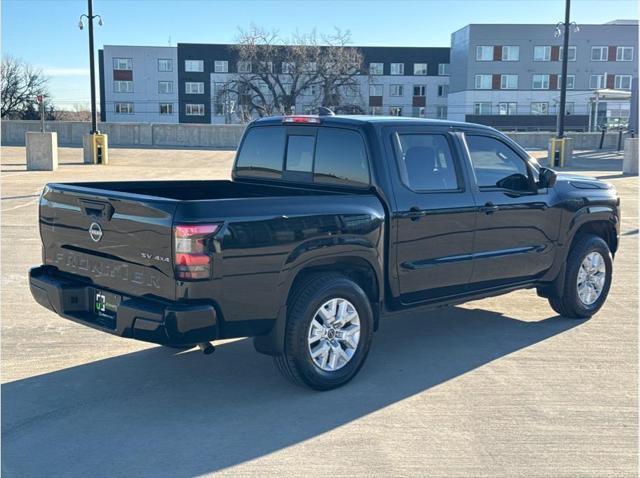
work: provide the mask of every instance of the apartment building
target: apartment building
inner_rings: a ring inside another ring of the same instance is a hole
[[[453,33],[451,40],[451,77],[448,107],[450,119],[482,123],[505,129],[554,128],[557,120],[560,89],[562,82],[561,68],[563,55],[563,36],[556,33],[555,25],[483,25],[471,24]],[[568,53],[567,94],[567,113],[566,124],[569,129],[587,129],[590,123],[594,125],[629,116],[629,100],[620,99],[594,102],[594,93],[598,90],[631,90],[632,78],[638,77],[638,21],[619,20],[599,25],[579,25],[579,32],[571,31]]]
[[[361,113],[449,119],[482,123],[504,129],[555,129],[562,78],[563,37],[555,35],[556,25],[485,25],[471,24],[453,33],[450,47],[357,47],[363,54],[363,72],[357,76],[358,91],[345,91],[348,102]],[[225,85],[240,73],[252,67],[240,61],[233,45],[180,43],[175,47],[126,46],[106,46],[99,52],[100,66],[101,114],[103,121],[126,122],[153,122],[223,124],[241,121],[239,100],[225,93]],[[632,79],[638,77],[638,21],[619,20],[599,25],[580,25],[580,31],[571,33],[568,54],[566,128],[582,130],[617,119],[625,120],[629,115],[630,102],[625,92],[631,88]],[[320,102],[317,89],[311,86],[296,100],[295,113],[313,112]],[[286,76],[286,64],[273,64],[274,73]]]
[[[175,47],[125,46],[114,46],[106,45],[99,53],[99,71],[101,115],[101,121],[122,122],[178,123],[178,74],[177,51]]]
[[[100,52],[101,109],[103,121],[138,122],[168,122],[218,124],[240,122],[237,100],[224,94],[226,84],[238,74],[239,69],[251,68],[238,60],[237,51],[229,44],[192,44],[180,43],[175,47],[106,46]],[[447,109],[449,48],[397,47],[356,47],[363,53],[363,74],[357,76],[358,91],[346,92],[350,104],[365,114],[447,118]],[[313,87],[304,91],[294,106],[297,113],[309,113],[318,107],[318,91]],[[272,65],[275,72],[283,75],[287,65]]]

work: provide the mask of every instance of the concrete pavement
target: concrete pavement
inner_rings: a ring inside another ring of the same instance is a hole
[[[3,147],[2,162],[2,474],[7,477],[75,476],[112,477],[120,476],[183,477],[216,473],[237,476],[589,476],[637,476],[638,447],[638,177],[622,176],[620,156],[584,153],[566,168],[610,180],[622,194],[623,216],[621,246],[615,262],[614,285],[604,310],[587,322],[559,318],[534,291],[522,291],[438,311],[414,312],[383,321],[363,370],[351,384],[333,392],[319,393],[291,386],[279,376],[269,357],[256,354],[249,339],[223,342],[211,357],[195,351],[181,352],[110,336],[57,317],[32,301],[27,284],[27,268],[40,262],[36,200],[44,182],[123,179],[228,178],[233,152],[220,151],[142,150],[111,149],[109,166],[84,166],[80,149],[60,148],[58,172],[25,172],[24,148]]]

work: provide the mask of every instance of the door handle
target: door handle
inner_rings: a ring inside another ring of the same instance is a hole
[[[491,202],[486,202],[485,205],[480,208],[480,211],[484,212],[487,214],[491,214],[499,210],[499,206],[498,206]]]
[[[415,207],[411,207],[407,216],[412,220],[410,221],[418,221],[424,214],[424,213],[420,208],[413,206]]]

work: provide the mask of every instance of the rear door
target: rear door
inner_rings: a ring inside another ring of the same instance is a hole
[[[177,201],[140,195],[69,185],[53,184],[46,187],[40,202],[40,229],[43,245],[43,259],[46,264],[85,279],[96,286],[136,296],[152,296],[170,299],[175,299],[175,286],[172,257],[172,223]]]
[[[471,257],[476,216],[476,207],[460,157],[461,151],[456,135],[446,128],[440,128],[408,127],[390,130],[387,138],[392,147],[397,173],[389,175],[393,178],[397,211],[393,218],[396,228],[395,247],[397,258],[396,265],[401,299],[403,303],[417,302],[462,292],[469,282],[472,270]]]

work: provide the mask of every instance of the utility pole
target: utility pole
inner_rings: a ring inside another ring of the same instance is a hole
[[[579,31],[578,26],[570,21],[570,0],[565,0],[565,21],[556,24],[555,35],[557,37],[564,34],[563,42],[562,69],[561,75],[560,96],[557,125],[557,132],[556,137],[550,139],[549,150],[549,158],[553,166],[564,166],[565,159],[571,158],[572,154],[571,140],[564,137],[565,131],[565,121],[566,99],[569,47],[570,27],[574,27],[574,33]]]
[[[81,15],[79,24],[79,28],[82,30],[84,26],[82,20],[83,17],[87,19],[88,23],[89,43],[90,80],[91,96],[91,113],[92,123],[91,134],[99,134],[97,127],[97,111],[96,104],[95,71],[94,48],[94,36],[93,21],[95,17],[99,19],[98,25],[102,26],[102,18],[98,15],[94,15],[93,12],[92,0],[87,0],[88,8],[88,14]]]

